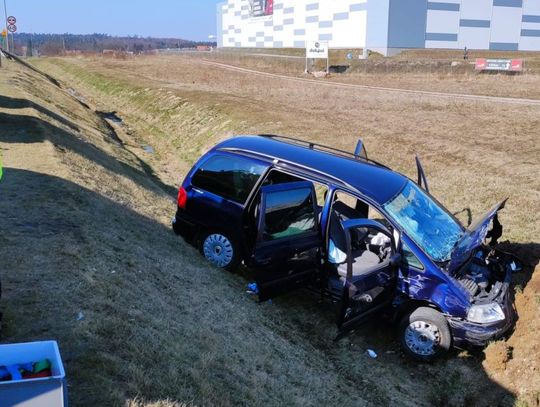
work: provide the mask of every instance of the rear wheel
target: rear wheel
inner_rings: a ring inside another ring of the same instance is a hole
[[[431,361],[445,353],[451,348],[451,336],[449,327],[445,318],[441,313],[434,309],[426,307],[420,307],[404,317],[400,324],[400,335],[401,343],[406,353],[410,356],[420,361]]]
[[[211,263],[216,266],[228,270],[233,270],[238,266],[240,259],[238,248],[234,240],[224,233],[214,231],[209,233],[204,234],[200,242],[200,249],[205,258]]]

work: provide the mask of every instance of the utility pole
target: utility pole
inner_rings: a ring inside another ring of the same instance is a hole
[[[5,20],[5,25],[6,33],[8,33],[5,39],[6,50],[9,52],[9,36],[7,19],[8,17],[6,4],[6,0],[4,0],[4,4]]]

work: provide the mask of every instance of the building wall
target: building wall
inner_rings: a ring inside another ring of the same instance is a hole
[[[372,1],[368,0],[367,7],[367,15],[366,46],[372,50],[387,55],[388,45],[389,23],[390,4],[390,0],[386,0]]]
[[[224,47],[254,47],[258,48],[267,47],[275,48],[288,47],[305,47],[306,40],[329,41],[333,48],[360,48],[365,45],[366,29],[366,10],[367,0],[274,0],[273,7],[273,15],[257,17],[250,16],[250,0],[229,0],[220,4],[222,19],[222,27],[218,34]]]
[[[216,22],[217,26],[216,27],[216,34],[217,32],[216,38],[217,46],[219,47],[223,47],[223,34],[222,36],[223,28],[223,12],[222,14],[224,4],[227,4],[224,2],[216,4],[216,9],[217,7]]]
[[[417,48],[476,49],[540,51],[540,0],[273,0],[273,15],[257,17],[250,16],[250,3],[257,0],[228,0],[218,5],[218,19],[222,25],[218,29],[218,45],[226,47],[237,47],[270,48],[291,47],[304,48],[306,40],[328,40],[331,48],[360,48],[367,47],[387,55],[403,49]]]
[[[425,43],[427,0],[394,0],[390,2],[389,17],[388,47],[392,48],[423,48]]]
[[[540,51],[540,0],[428,0],[427,7],[426,48],[439,48],[462,49],[466,47],[472,49]]]

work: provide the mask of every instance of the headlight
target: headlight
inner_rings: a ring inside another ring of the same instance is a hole
[[[503,311],[498,303],[488,303],[490,304],[474,305],[469,309],[467,318],[470,322],[481,323],[489,323],[504,320],[505,316]]]

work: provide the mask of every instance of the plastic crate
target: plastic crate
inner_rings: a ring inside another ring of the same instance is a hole
[[[67,392],[64,368],[56,341],[45,341],[39,342],[12,344],[0,345],[0,366],[32,362],[34,362],[45,359],[50,359],[52,377],[13,381],[6,381],[0,382],[0,407],[67,407]]]

